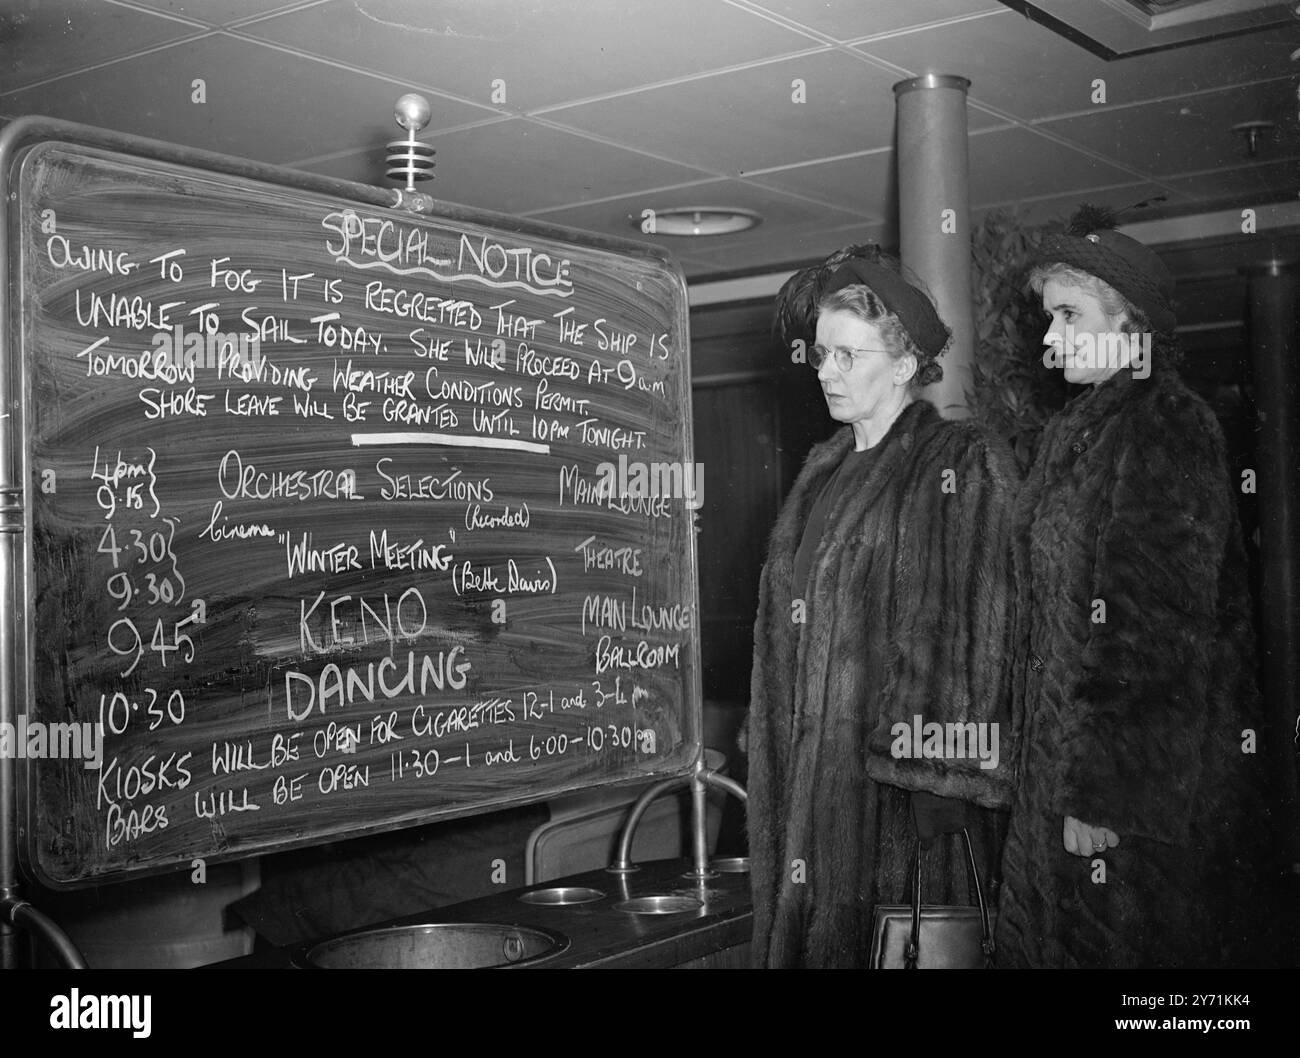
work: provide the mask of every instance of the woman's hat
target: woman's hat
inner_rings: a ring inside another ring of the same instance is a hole
[[[1104,208],[1082,204],[1072,217],[1065,232],[1046,235],[1035,255],[1035,265],[1063,263],[1102,279],[1145,313],[1158,332],[1172,332],[1176,324],[1176,316],[1173,306],[1174,279],[1160,257],[1145,245],[1114,230],[1116,219],[1114,214]]]
[[[896,316],[921,354],[925,365],[933,363],[931,373],[941,378],[942,372],[934,360],[946,348],[951,332],[939,317],[929,298],[901,275],[878,247],[872,244],[846,246],[832,254],[821,264],[800,271],[785,282],[777,296],[776,328],[784,344],[813,332],[820,302],[827,295],[846,286],[860,284],[869,288],[889,312]]]

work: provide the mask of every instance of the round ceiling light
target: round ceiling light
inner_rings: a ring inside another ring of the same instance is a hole
[[[750,229],[761,222],[761,216],[753,211],[729,207],[699,206],[643,211],[642,217],[633,222],[641,231],[652,234],[693,237],[713,236],[735,233]],[[646,223],[651,220],[653,216],[653,228]]]

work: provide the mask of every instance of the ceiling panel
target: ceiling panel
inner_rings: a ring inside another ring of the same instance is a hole
[[[1294,157],[1289,160],[1270,162],[1248,166],[1236,166],[1214,172],[1201,173],[1194,176],[1167,180],[1168,185],[1204,206],[1244,206],[1300,197],[1300,157]]]
[[[842,243],[881,237],[883,226],[838,210],[830,209],[739,180],[718,180],[689,187],[627,197],[612,201],[543,212],[537,219],[573,227],[604,232],[658,244],[679,259],[688,277],[694,278],[707,272],[733,273],[768,269],[819,254],[823,256]],[[758,227],[735,235],[691,238],[644,234],[639,229],[644,208],[686,207],[704,204],[724,204],[757,212],[764,218]],[[826,236],[827,229],[834,229],[838,233]]]
[[[822,157],[890,145],[893,132],[892,76],[835,50],[784,60],[614,99],[550,112],[551,120],[644,147],[660,154],[729,175]],[[804,81],[807,101],[795,102],[795,80]]]
[[[300,9],[318,5],[325,0],[130,0],[131,5],[152,9],[159,12],[204,22],[216,26],[224,26],[254,17],[288,9]],[[73,2],[85,4],[87,0],[69,0]]]
[[[272,49],[244,44],[224,35],[212,35],[186,46],[132,59],[95,71],[5,96],[0,102],[7,114],[39,113],[275,163],[398,138],[392,116],[394,99],[402,92],[401,85],[315,63],[305,63]],[[440,100],[435,117],[442,124],[466,123],[488,112],[463,104]],[[204,80],[205,103],[191,103],[194,79]],[[309,112],[299,103],[311,99]]]
[[[1289,80],[1256,85],[1084,115],[1036,125],[1089,148],[1125,160],[1156,176],[1245,165],[1249,162],[1245,141],[1231,130],[1235,124],[1258,118],[1278,119],[1277,139],[1266,146],[1274,157],[1300,155],[1300,132],[1293,116],[1282,112],[1283,103],[1295,107],[1295,85]]]
[[[855,243],[876,242],[886,246],[896,243],[896,234],[886,225],[857,223],[852,225],[827,229],[810,227],[802,227],[783,235],[781,239],[753,243],[732,249],[720,248],[698,255],[688,254],[692,266],[698,261],[709,266],[718,275],[786,269],[821,260],[837,249]]]
[[[904,30],[910,27],[1000,10],[1000,5],[993,0],[864,0],[742,0],[743,7],[771,12],[840,41],[857,40],[865,37]]]
[[[975,205],[1038,197],[1093,187],[1105,187],[1133,183],[1141,177],[1040,136],[1024,128],[1014,127],[970,137],[969,143],[970,201]]]
[[[1130,223],[1186,208],[1192,203],[1185,196],[1151,182],[1137,182],[1102,188],[1094,186],[1060,194],[1048,194],[1040,198],[1025,198],[984,205],[972,210],[976,217],[991,209],[1003,209],[1010,212],[1026,225],[1063,225],[1083,201],[1123,213],[1123,220]],[[1137,209],[1143,203],[1149,203]]]
[[[504,109],[518,113],[560,102],[592,97],[807,48],[811,43],[804,37],[717,0],[559,0],[512,2],[470,0],[430,3],[425,0],[333,0],[320,6],[254,24],[247,33],[369,68],[384,69],[411,83],[429,85],[484,105],[492,105],[493,80],[504,81]]]
[[[0,7],[0,94],[67,71],[103,63],[132,53],[203,32],[201,27],[108,4],[88,4],[81,0],[6,0]]]
[[[802,227],[861,223],[861,218],[852,213],[827,207],[737,180],[711,180],[689,186],[642,192],[607,201],[547,210],[538,214],[539,219],[555,223],[604,231],[657,242],[671,250],[689,246],[692,255],[718,248],[727,248],[772,238],[774,233],[782,233]],[[723,205],[758,212],[763,222],[754,229],[728,236],[697,237],[643,236],[640,232],[642,210],[690,207],[707,205]]]
[[[637,189],[663,186],[708,178],[708,174],[641,155],[633,156],[621,149],[519,118],[425,138],[437,150],[434,182],[419,188],[446,200],[512,213],[526,213],[573,202],[624,194]],[[306,166],[310,170],[370,183],[382,183],[381,150]]]
[[[970,96],[1019,117],[1031,119],[1093,110],[1094,80],[1104,80],[1105,103],[1113,105],[1292,74],[1288,48],[1273,35],[1255,34],[1143,56],[1107,62],[1007,9],[999,15],[862,45],[860,50],[917,72],[939,72],[965,76],[972,81]]]
[[[869,215],[876,219],[883,219],[883,206],[890,201],[896,154],[891,149],[765,173],[750,178],[754,183],[795,193]]]

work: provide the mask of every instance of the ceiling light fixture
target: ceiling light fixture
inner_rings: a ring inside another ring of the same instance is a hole
[[[1243,137],[1248,153],[1251,158],[1257,157],[1260,140],[1267,136],[1271,136],[1277,127],[1273,122],[1264,120],[1254,120],[1237,124],[1232,127],[1232,132]]]
[[[698,237],[731,234],[750,229],[760,223],[762,219],[758,213],[740,208],[712,206],[696,206],[647,211],[653,214],[653,228],[646,225],[650,218],[645,215],[633,219],[634,226],[646,233],[675,236]]]

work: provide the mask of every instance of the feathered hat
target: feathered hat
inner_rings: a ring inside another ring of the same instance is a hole
[[[1044,265],[1063,263],[1102,279],[1145,313],[1157,332],[1172,332],[1177,322],[1173,304],[1174,280],[1168,269],[1156,253],[1141,243],[1114,230],[1116,223],[1115,213],[1102,207],[1082,203],[1071,219],[1065,232],[1046,236],[1035,255],[1035,264]]]
[[[914,285],[905,280],[877,245],[857,244],[838,249],[820,264],[798,271],[784,283],[777,295],[774,327],[782,343],[788,347],[795,339],[805,339],[814,332],[819,304],[825,296],[849,285],[864,285],[872,291],[888,311],[896,316],[921,354],[917,377],[923,385],[942,379],[942,369],[935,359],[947,348],[951,332],[939,317],[928,297]]]

